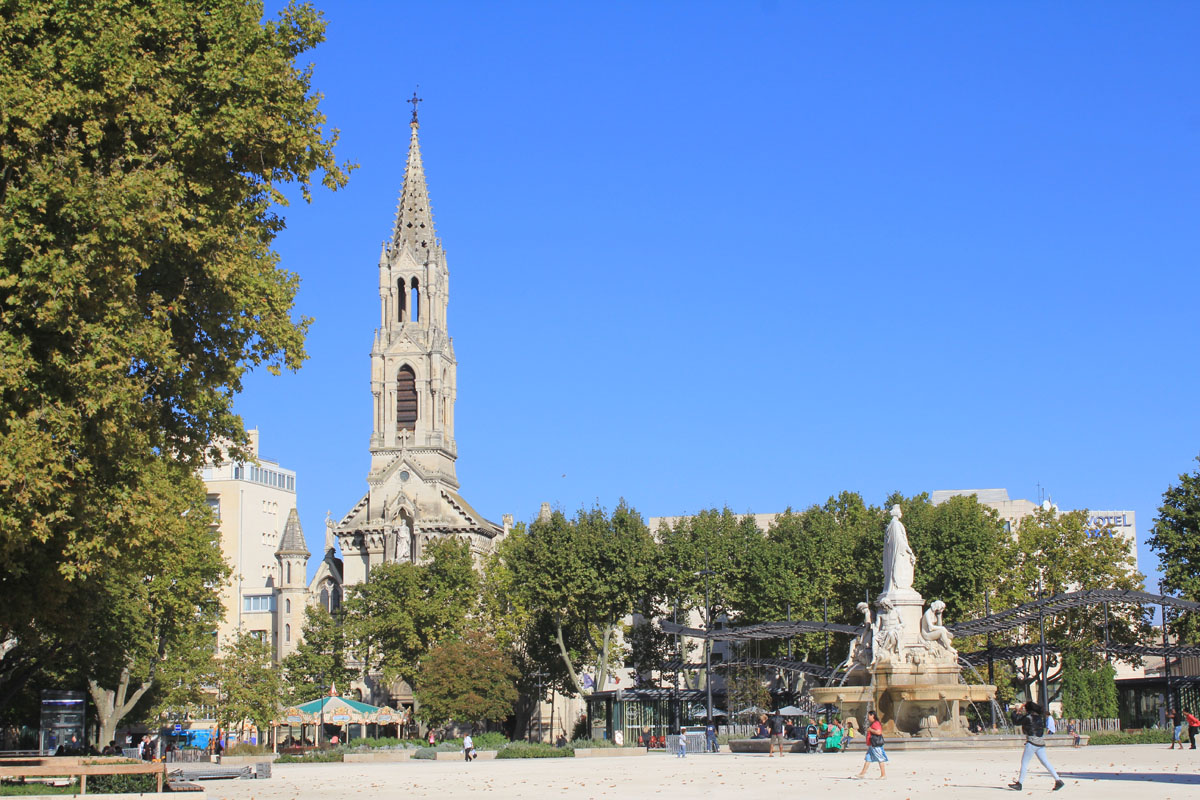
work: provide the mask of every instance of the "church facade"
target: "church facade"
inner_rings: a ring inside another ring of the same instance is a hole
[[[369,580],[372,569],[390,562],[421,562],[426,544],[449,536],[467,542],[477,559],[490,552],[512,523],[509,516],[501,526],[479,514],[462,496],[456,473],[457,445],[454,437],[457,364],[448,325],[449,273],[445,252],[436,236],[418,137],[415,96],[406,171],[391,237],[383,244],[378,264],[380,323],[375,333],[370,356],[372,430],[366,492],[339,521],[327,520],[328,538],[335,538],[342,553],[342,579],[346,588]],[[405,700],[406,687],[383,693],[379,687],[363,687],[376,701]]]

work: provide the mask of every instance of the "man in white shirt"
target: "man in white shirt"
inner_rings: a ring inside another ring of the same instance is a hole
[[[467,762],[471,761],[476,757],[472,738],[470,734],[464,735],[463,744],[464,757]]]

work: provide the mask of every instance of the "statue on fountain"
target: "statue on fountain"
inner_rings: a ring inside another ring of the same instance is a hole
[[[952,645],[953,634],[944,626],[942,617],[945,609],[945,603],[939,600],[935,600],[926,611],[922,617],[921,630],[921,638],[936,650],[940,648],[945,654],[957,657],[957,652]]]
[[[884,571],[884,594],[888,595],[897,590],[912,590],[916,560],[908,540],[906,528],[900,520],[902,512],[900,506],[896,503],[890,512],[892,518],[885,530],[883,567]]]

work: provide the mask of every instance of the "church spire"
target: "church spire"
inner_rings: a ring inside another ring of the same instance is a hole
[[[414,105],[410,124],[411,132],[406,171],[395,223],[393,239],[395,245],[407,244],[412,248],[412,252],[423,260],[427,259],[435,242],[433,219],[420,150],[418,136],[419,125],[417,108],[421,100],[415,92],[408,102]]]

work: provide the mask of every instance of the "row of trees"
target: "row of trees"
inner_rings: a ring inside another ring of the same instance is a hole
[[[739,624],[786,619],[821,619],[826,610],[831,621],[858,623],[857,603],[878,593],[882,580],[882,539],[889,506],[899,502],[919,564],[916,588],[928,598],[946,601],[948,619],[966,619],[1031,601],[1039,595],[1091,588],[1140,588],[1143,582],[1126,541],[1109,530],[1089,530],[1086,513],[1039,509],[1014,532],[973,497],[956,497],[935,507],[926,496],[890,496],[882,506],[867,505],[858,494],[846,492],[805,510],[784,512],[763,532],[750,516],[713,508],[650,531],[637,511],[622,502],[614,509],[586,508],[569,517],[560,510],[514,528],[476,573],[465,545],[448,540],[430,547],[428,563],[386,565],[373,572],[371,582],[352,591],[339,617],[311,608],[302,646],[285,663],[289,686],[350,679],[350,662],[414,686],[426,720],[493,718],[511,706],[513,685],[524,692],[517,716],[527,713],[538,685],[577,695],[610,688],[613,669],[632,665],[640,681],[650,681],[680,651],[653,621],[673,617],[684,620],[694,613]],[[1058,681],[1064,665],[1096,665],[1094,653],[1104,642],[1104,608],[1075,609],[1047,619],[1047,638],[1066,654],[1052,660],[1049,680]],[[1108,608],[1108,640],[1115,645],[1138,643],[1150,635],[1149,621],[1140,606]],[[1001,667],[998,679],[1007,694],[1017,685],[1029,690],[1040,670],[1032,658]],[[812,634],[796,637],[791,644],[798,660],[821,661],[824,637]],[[1017,630],[995,636],[997,646],[1032,641],[1037,631]],[[760,656],[782,655],[785,642],[762,643]],[[847,643],[840,637],[832,645],[836,660]],[[962,641],[962,649],[982,648],[983,642]],[[701,674],[692,674],[688,683],[698,688]],[[448,697],[472,697],[456,705]],[[455,647],[453,660],[441,652]]]

